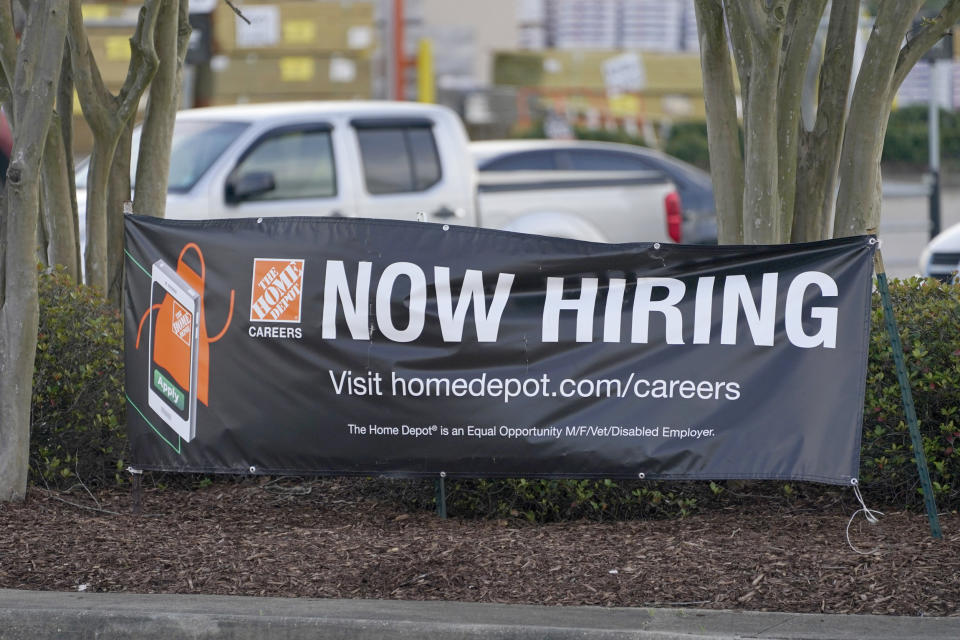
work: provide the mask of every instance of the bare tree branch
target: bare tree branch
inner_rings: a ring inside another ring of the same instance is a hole
[[[120,122],[125,125],[134,115],[144,92],[156,73],[159,63],[154,41],[156,26],[161,6],[166,2],[172,2],[176,0],[146,0],[141,10],[135,33],[131,40],[131,57],[126,79],[118,94],[119,102],[117,115]]]
[[[112,96],[104,84],[92,53],[84,26],[80,0],[70,0],[70,13],[68,21],[68,43],[70,50],[74,82],[80,104],[86,121],[94,132],[108,132],[110,128],[109,114],[111,110],[98,108],[101,105],[112,103]]]
[[[895,91],[901,84],[909,72],[920,59],[938,40],[947,35],[950,29],[960,18],[960,0],[950,0],[936,17],[926,22],[917,34],[907,42],[900,51],[893,77],[893,87]]]
[[[231,0],[224,0],[225,3],[233,10],[235,14],[243,20],[249,25],[253,23],[244,15],[240,9],[231,2]]]

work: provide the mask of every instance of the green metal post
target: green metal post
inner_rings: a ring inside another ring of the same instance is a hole
[[[445,473],[441,471],[440,478],[435,481],[436,495],[436,505],[437,503],[436,511],[438,516],[443,519],[447,518],[446,500],[445,481]]]
[[[878,247],[875,256],[875,270],[884,313],[885,322],[892,348],[894,361],[900,386],[905,414],[909,429],[914,451],[914,456],[920,479],[932,536],[935,539],[943,539],[922,440],[919,430],[908,374],[903,355],[903,350],[895,318],[882,258]]]

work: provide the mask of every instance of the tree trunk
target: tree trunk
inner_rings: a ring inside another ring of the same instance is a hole
[[[700,50],[706,109],[709,153],[712,160],[710,168],[717,211],[718,241],[722,244],[737,244],[743,242],[743,229],[742,204],[744,179],[743,174],[743,162],[738,132],[738,123],[731,61],[726,41],[726,34],[722,7],[713,0],[696,0],[695,8],[700,44]]]
[[[742,7],[749,37],[752,55],[750,71],[750,85],[744,105],[746,127],[744,148],[745,168],[743,209],[744,223],[744,242],[748,244],[774,244],[781,241],[782,216],[780,211],[779,172],[776,150],[778,146],[777,111],[780,59],[783,35],[783,27],[786,17],[782,2],[763,7],[747,1]]]
[[[67,23],[67,0],[45,0],[31,5],[19,48],[13,89],[14,119],[16,126],[6,188],[6,214],[3,226],[5,251],[0,313],[0,501],[21,500],[25,497],[28,469],[31,397],[38,324],[37,272],[35,261],[35,237],[39,215],[39,188],[42,153],[55,102]]]
[[[82,256],[80,252],[78,205],[75,186],[75,165],[73,157],[73,147],[74,87],[71,68],[69,47],[64,48],[64,58],[59,85],[56,110],[59,115],[60,131],[63,147],[65,173],[68,183],[68,200],[63,211],[56,212],[57,224],[69,227],[73,245],[65,259],[72,257],[73,263],[68,269],[77,283],[81,281],[81,266]]]
[[[165,0],[158,17],[155,43],[160,64],[150,86],[145,118],[141,132],[139,161],[138,159],[134,210],[137,214],[164,217],[173,129],[179,100],[183,74],[183,66],[191,29],[189,24],[187,0]]]
[[[84,258],[86,282],[105,295],[108,290],[108,275],[107,254],[108,235],[107,222],[107,199],[110,170],[117,140],[105,140],[98,142],[95,138],[88,166],[86,205],[86,248]]]
[[[802,133],[795,200],[795,216],[791,238],[794,243],[824,239],[832,237],[834,202],[843,133],[845,129],[847,104],[853,63],[853,56],[859,17],[859,7],[857,2],[835,2],[832,6],[820,81],[818,106],[812,131]]]
[[[779,138],[777,147],[779,202],[781,221],[779,242],[789,242],[794,220],[794,205],[797,183],[799,140],[801,132],[802,100],[805,74],[815,36],[826,5],[826,0],[808,0],[801,3],[795,2],[790,5],[783,43],[782,61],[777,98],[777,111]]]
[[[880,157],[892,101],[898,87],[919,59],[960,20],[960,0],[946,0],[936,18],[924,18],[903,45],[905,36],[918,17],[925,0],[880,0],[870,4],[878,11],[855,86],[851,92],[851,73],[862,2],[855,0],[831,1],[829,29],[824,39],[819,27],[827,0],[694,0],[699,33],[710,152],[720,242],[771,243],[796,242],[859,234],[878,227],[881,202]],[[735,89],[731,86],[730,53],[740,82],[744,144],[742,167],[736,143]],[[742,218],[735,224],[730,222],[731,212],[740,207]]]
[[[46,263],[54,265],[62,265],[75,281],[79,280],[77,248],[78,244],[73,221],[71,200],[73,174],[68,171],[68,164],[60,117],[56,114],[48,131],[44,148],[42,169],[43,175],[42,221],[46,239]]]
[[[893,73],[899,56],[900,44],[924,0],[900,0],[881,4],[856,82],[844,136],[839,171],[840,187],[835,216],[834,237],[843,237],[861,234],[879,227],[881,203],[881,186],[880,159],[894,92]]]
[[[87,243],[85,259],[87,282],[108,296],[119,277],[115,266],[122,255],[122,242],[111,247],[108,216],[122,217],[122,208],[111,212],[108,207],[108,184],[120,135],[133,120],[141,97],[155,74],[158,64],[154,43],[154,33],[161,0],[146,0],[140,11],[136,31],[131,40],[131,58],[127,77],[118,95],[114,96],[106,89],[89,48],[87,36],[84,30],[80,0],[71,0],[69,39],[73,75],[84,114],[94,136],[94,144],[90,159],[86,205]],[[121,255],[114,255],[112,264],[108,264],[108,256],[119,251]]]
[[[122,280],[124,259],[123,252],[124,231],[123,226],[124,203],[131,201],[131,158],[133,119],[125,126],[118,139],[108,179],[107,230],[107,258],[108,280],[107,298],[119,310],[122,300]]]

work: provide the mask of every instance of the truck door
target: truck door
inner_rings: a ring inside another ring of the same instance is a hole
[[[223,195],[224,213],[230,217],[297,216],[348,216],[351,207],[343,188],[338,184],[331,125],[327,123],[306,123],[278,127],[265,132],[244,151],[227,178]]]
[[[470,161],[460,139],[443,139],[431,119],[419,117],[355,119],[351,121],[356,137],[362,176],[362,186],[357,195],[357,213],[359,217],[417,220],[419,212],[427,222],[475,225],[474,184],[468,178],[471,166],[459,166]]]

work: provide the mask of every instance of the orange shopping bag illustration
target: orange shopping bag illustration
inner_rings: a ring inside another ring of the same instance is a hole
[[[190,352],[191,348],[190,331],[192,324],[191,312],[170,295],[166,294],[160,303],[154,304],[144,315],[139,324],[136,343],[138,350],[144,322],[153,311],[158,311],[153,338],[153,353],[149,354],[156,364],[168,372],[182,389],[190,392]],[[188,243],[182,250],[177,261],[176,274],[199,295],[199,338],[197,342],[197,400],[209,407],[210,345],[221,339],[226,332],[232,320],[235,292],[231,289],[229,309],[225,325],[215,337],[209,337],[206,328],[205,297],[205,262],[200,248],[194,243]],[[196,252],[200,267],[199,274],[183,260],[190,249]]]

